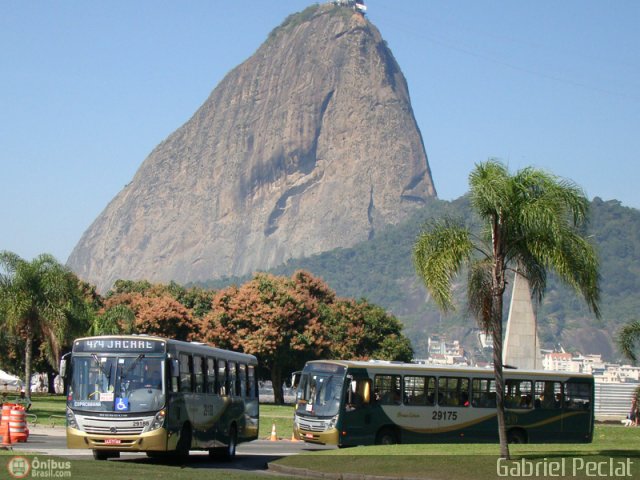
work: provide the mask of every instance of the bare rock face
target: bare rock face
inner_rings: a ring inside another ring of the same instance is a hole
[[[411,108],[407,86],[399,67],[376,28],[362,16],[341,6],[316,5],[288,18],[249,59],[229,73],[190,120],[157,146],[139,168],[131,183],[116,196],[83,235],[67,263],[82,278],[106,290],[119,278],[181,283],[249,273],[281,264],[287,260],[350,245],[374,236],[380,227],[398,222],[435,192],[422,139]]]

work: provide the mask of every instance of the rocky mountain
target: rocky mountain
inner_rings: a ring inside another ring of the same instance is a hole
[[[272,32],[256,53],[226,76],[190,120],[157,146],[142,164],[131,182],[116,196],[83,235],[67,263],[82,278],[105,290],[118,278],[187,282],[248,273],[275,266],[289,259],[303,257],[373,238],[383,226],[399,222],[436,195],[421,135],[412,111],[406,80],[378,30],[365,17],[347,8],[334,5],[314,5],[292,16]]]

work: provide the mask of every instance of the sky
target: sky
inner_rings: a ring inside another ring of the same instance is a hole
[[[48,252],[64,263],[86,229],[133,176],[150,151],[191,117],[224,76],[254,53],[271,31],[290,15],[315,2],[304,0],[192,0],[188,2],[147,0],[28,2],[20,0],[0,1],[0,247],[28,259]],[[640,3],[636,0],[552,0],[520,1],[466,0],[367,0],[368,18],[377,26],[396,58],[408,82],[414,113],[423,137],[438,197],[449,201],[468,191],[468,176],[475,164],[496,157],[514,171],[532,165],[578,183],[590,198],[616,199],[626,206],[640,209],[640,39]]]

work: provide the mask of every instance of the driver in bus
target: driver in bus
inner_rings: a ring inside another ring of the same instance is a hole
[[[147,378],[145,382],[145,387],[155,389],[162,390],[162,379],[160,371],[155,369],[147,373]]]

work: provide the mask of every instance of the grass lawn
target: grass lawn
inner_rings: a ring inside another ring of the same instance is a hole
[[[408,476],[419,478],[462,480],[500,478],[497,463],[499,452],[498,444],[423,444],[417,445],[374,446],[317,452],[280,459],[276,464],[330,473],[334,472],[379,475]],[[564,470],[565,478],[592,478],[604,474],[610,478],[620,478],[616,473],[629,458],[631,465],[631,475],[637,478],[640,474],[640,428],[629,428],[601,425],[596,427],[593,444],[548,444],[510,445],[510,452],[516,462],[502,465],[501,473],[506,473],[510,476],[517,476],[517,470],[527,474],[522,468],[534,468],[532,478],[545,477],[558,477]]]
[[[186,465],[178,465],[162,464],[152,460],[118,461],[70,460],[58,457],[47,457],[35,455],[25,455],[31,466],[35,466],[26,478],[32,478],[36,469],[42,478],[68,478],[72,480],[93,480],[111,478],[119,480],[151,480],[155,479],[188,480],[254,480],[258,478],[265,478],[264,474],[228,470],[223,462],[219,466],[209,467],[195,460]],[[16,456],[15,452],[0,452],[0,478],[14,478],[7,475],[7,464]],[[293,477],[269,476],[268,479],[281,480],[290,479]],[[52,475],[47,475],[47,471],[52,471]],[[56,462],[53,465],[45,462]],[[49,464],[53,467],[49,470]],[[44,477],[41,472],[45,472]]]

